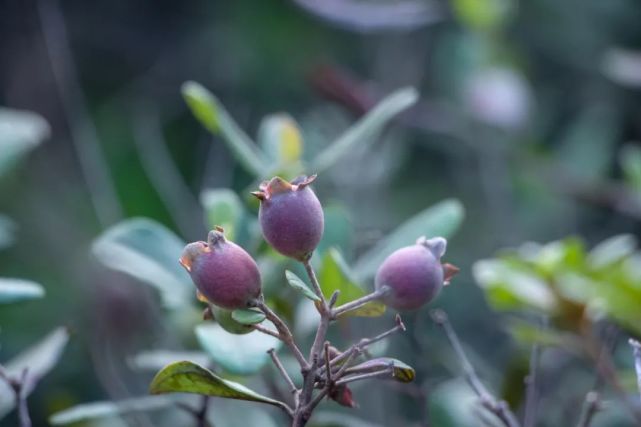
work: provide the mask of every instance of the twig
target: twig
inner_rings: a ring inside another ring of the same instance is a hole
[[[462,366],[465,379],[479,398],[481,404],[488,410],[496,415],[503,423],[507,427],[516,427],[521,426],[512,411],[508,407],[506,402],[498,400],[490,393],[480,380],[464,351],[458,337],[449,322],[446,313],[441,310],[434,310],[430,313],[434,322],[438,325],[442,327]]]
[[[282,340],[282,338],[280,334],[279,333],[268,328],[258,324],[254,324],[256,325],[252,325],[254,329],[260,332],[274,337],[280,340]]]
[[[365,379],[386,376],[393,372],[393,367],[389,367],[379,371],[360,374],[357,375],[347,376],[336,381],[334,385],[338,386],[357,381]]]
[[[195,412],[195,416],[197,421],[197,427],[208,427],[207,417],[207,413],[209,405],[209,401],[210,397],[207,395],[202,396],[202,401],[200,409]]]
[[[285,323],[280,318],[280,317],[267,306],[262,298],[261,298],[254,301],[254,305],[263,312],[268,320],[272,322],[279,332],[279,339],[281,339],[286,346],[288,346],[301,366],[301,370],[304,371],[309,369],[309,365],[305,358],[298,347],[295,343],[291,332]],[[261,330],[261,332],[266,332],[261,329],[256,328],[257,330]]]
[[[275,352],[275,349],[271,348],[268,352],[274,364],[283,377],[287,383],[290,389],[292,394],[295,395],[297,391],[297,387],[295,385],[293,381],[285,369],[280,360]]]
[[[388,289],[381,288],[367,295],[340,306],[332,310],[332,319],[334,319],[341,315],[353,310],[355,310],[374,300],[379,299],[385,295]]]
[[[597,391],[592,390],[586,394],[582,412],[578,423],[576,427],[589,427],[594,416],[601,408],[601,402],[599,394]]]
[[[326,341],[324,347],[325,367],[326,379],[329,386],[331,387],[333,383],[332,375],[330,365],[329,342]]]
[[[633,351],[634,362],[637,379],[637,383],[639,391],[640,397],[641,399],[641,344],[637,339],[630,338],[628,342],[631,347],[632,347]]]

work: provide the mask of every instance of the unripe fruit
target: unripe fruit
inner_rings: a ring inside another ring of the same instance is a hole
[[[210,305],[214,318],[214,320],[226,331],[233,334],[246,334],[253,331],[254,329],[252,326],[239,323],[232,318],[232,311],[219,307],[215,305]]]
[[[274,177],[268,182],[263,182],[260,187],[260,191],[251,193],[261,200],[259,215],[259,219],[264,237],[271,246],[282,254],[301,261],[307,260],[320,242],[324,227],[324,220],[322,207],[317,197],[309,186],[317,176],[308,177],[300,176],[290,183],[279,177]]]
[[[187,244],[179,261],[189,273],[198,290],[209,302],[223,308],[230,310],[247,307],[251,301],[259,297],[261,293],[261,280],[259,271],[256,263],[246,251],[234,243],[226,240],[220,227],[209,233],[207,243],[201,241]]]
[[[376,290],[387,288],[385,294],[382,299],[385,304],[398,310],[415,310],[432,300],[438,293],[444,284],[444,268],[439,260],[445,252],[447,242],[444,238],[438,237],[429,240],[421,236],[414,245],[399,249],[388,256],[379,268],[375,280]]]

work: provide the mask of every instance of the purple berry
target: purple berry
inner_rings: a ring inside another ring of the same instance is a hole
[[[261,295],[261,280],[259,271],[256,263],[246,251],[234,243],[226,240],[220,227],[209,233],[207,243],[201,241],[188,244],[185,248],[181,257],[180,262],[190,274],[192,279],[198,290],[209,302],[223,308],[230,310],[247,307],[250,302]]]
[[[445,272],[440,260],[445,251],[447,242],[444,238],[438,237],[428,240],[424,237],[420,237],[414,245],[399,249],[386,258],[378,270],[375,280],[375,284],[377,291],[387,286],[387,292],[383,298],[385,304],[398,310],[416,310],[432,300],[438,293],[444,284]]]
[[[317,197],[309,186],[317,176],[308,177],[300,176],[290,183],[279,177],[274,177],[268,182],[262,182],[259,191],[253,193],[261,202],[259,214],[259,219],[264,237],[271,246],[282,254],[301,261],[308,259],[317,246],[321,239],[324,227],[324,220],[322,207]]]

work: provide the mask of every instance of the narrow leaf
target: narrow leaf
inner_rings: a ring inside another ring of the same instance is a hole
[[[283,344],[277,338],[255,331],[243,335],[231,334],[225,331],[219,324],[199,324],[195,330],[196,336],[201,346],[217,364],[231,374],[240,375],[252,375],[259,371],[270,359],[267,351],[272,348],[278,349]]]
[[[157,373],[150,386],[150,393],[155,394],[172,393],[176,392],[185,393],[192,393],[234,399],[252,401],[283,407],[283,403],[265,396],[259,394],[241,384],[220,378],[212,372],[198,365],[188,361],[182,361],[171,364],[167,366]]]
[[[97,259],[108,267],[127,274],[154,287],[160,292],[164,305],[169,308],[184,307],[193,299],[193,286],[187,272],[179,265],[178,260],[181,255],[185,243],[166,227],[154,221],[143,218],[136,218],[123,221],[108,229],[93,243],[92,250]]]
[[[213,134],[221,135],[234,156],[247,171],[258,177],[263,177],[266,171],[266,160],[255,144],[235,122],[217,98],[203,86],[195,82],[190,81],[183,84],[182,89],[183,96],[195,117]]]
[[[238,309],[233,311],[231,315],[232,319],[239,323],[246,325],[252,325],[260,323],[265,320],[265,315],[260,311],[256,309]]]
[[[318,155],[313,163],[311,169],[315,173],[319,173],[332,166],[339,160],[358,143],[367,144],[372,143],[376,136],[391,119],[402,111],[413,105],[418,99],[418,94],[414,88],[403,88],[394,92],[385,98],[328,147]]]
[[[353,279],[349,268],[339,252],[334,248],[330,248],[324,257],[322,267],[319,274],[321,289],[326,298],[331,297],[332,293],[337,290],[340,291],[336,304],[338,306],[353,301],[367,294]],[[348,316],[377,317],[385,313],[386,307],[382,302],[376,301],[372,301],[357,309],[348,311],[343,315]]]
[[[418,237],[424,235],[428,237],[441,236],[448,238],[458,229],[464,217],[464,209],[460,202],[454,199],[448,199],[426,209],[406,221],[358,259],[354,269],[356,277],[360,280],[366,280],[373,276],[384,259],[397,249],[414,243]]]
[[[286,278],[290,286],[302,293],[306,297],[314,301],[321,301],[320,297],[313,292],[304,281],[300,278],[294,273],[288,270],[285,271]]]
[[[5,365],[5,370],[9,377],[16,378],[20,378],[24,370],[27,369],[27,375],[23,387],[24,392],[28,395],[32,392],[39,380],[47,374],[58,362],[69,339],[69,333],[66,328],[58,328],[53,331],[38,343],[21,353],[15,357]],[[15,397],[13,392],[9,386],[4,381],[0,381],[0,419],[15,407]]]
[[[235,240],[235,237],[244,217],[244,207],[239,197],[234,191],[224,188],[219,189],[209,189],[202,192],[200,199],[205,211],[206,219],[206,223],[211,230],[216,226],[220,226],[224,228],[226,237],[231,240]]]
[[[118,401],[100,401],[77,405],[53,414],[49,419],[49,423],[53,425],[64,425],[84,421],[108,417],[120,416],[135,412],[144,412],[156,410],[171,406],[176,403],[176,399],[166,396],[145,396]]]
[[[44,296],[45,292],[42,286],[34,282],[26,280],[10,278],[0,278],[0,304],[17,302],[20,301],[40,298]]]

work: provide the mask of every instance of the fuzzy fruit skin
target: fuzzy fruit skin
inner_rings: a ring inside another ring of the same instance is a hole
[[[301,177],[290,184],[282,180],[276,184],[272,185],[279,178],[275,178],[265,187],[267,195],[261,202],[259,213],[259,219],[263,235],[266,241],[281,254],[302,261],[307,260],[320,241],[324,230],[324,217],[321,204],[312,189],[305,184],[298,186],[296,182],[302,182],[305,178]],[[271,187],[280,187],[275,191],[270,193]]]
[[[432,300],[442,288],[444,280],[444,271],[440,261],[440,257],[444,251],[444,247],[436,251],[425,244],[417,243],[417,244],[399,249],[386,258],[379,268],[375,280],[376,289],[380,289],[386,286],[389,288],[387,293],[383,298],[383,302],[387,305],[398,310],[416,310]]]
[[[180,261],[187,270],[200,293],[211,303],[228,310],[234,310],[240,308],[246,308],[251,301],[259,297],[261,293],[261,280],[259,271],[256,263],[246,251],[234,243],[226,240],[220,231],[210,231],[209,242],[194,242],[186,246]]]
[[[242,324],[236,321],[232,317],[232,311],[213,305],[211,305],[211,309],[214,316],[215,321],[226,331],[232,334],[239,334],[237,335],[246,334],[251,332],[255,329],[251,326]]]

